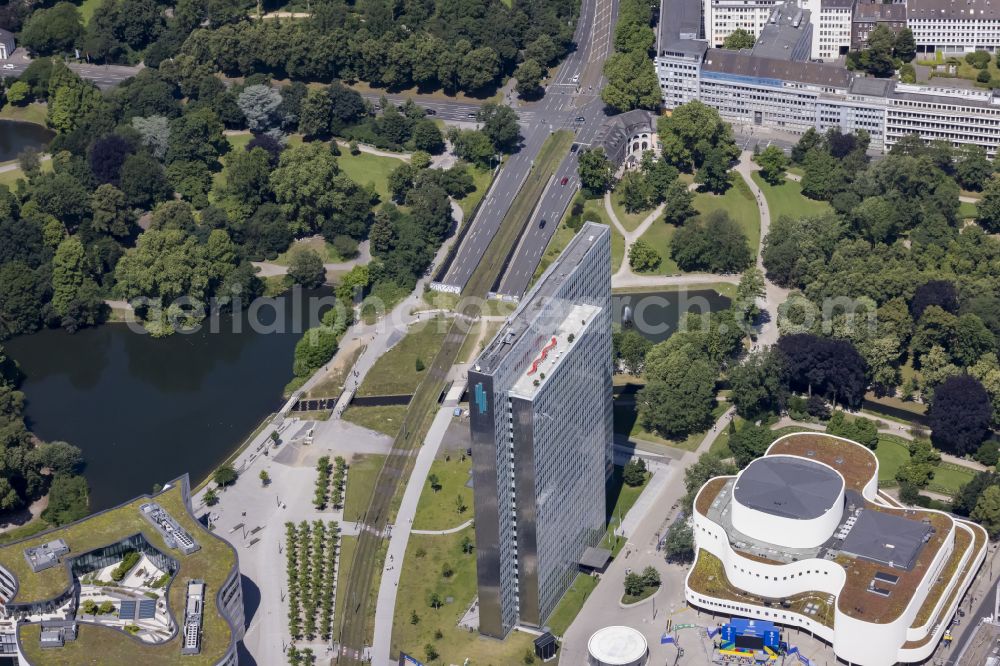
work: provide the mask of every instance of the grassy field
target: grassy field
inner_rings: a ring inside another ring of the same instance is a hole
[[[458,533],[446,535],[410,535],[398,588],[392,638],[393,656],[402,650],[429,664],[462,664],[466,658],[473,664],[517,664],[532,644],[533,635],[514,631],[503,641],[485,638],[456,625],[476,596],[476,554],[462,552],[461,544],[464,537],[475,539],[474,528],[470,527]],[[431,643],[440,657],[434,660],[427,659],[425,647]],[[436,594],[443,604],[439,609],[431,608],[429,601],[432,594]],[[451,576],[444,576],[445,564],[450,566]],[[442,638],[434,639],[439,630]]]
[[[342,418],[355,424],[393,437],[397,435],[406,414],[407,405],[373,406],[355,406],[351,405],[344,411]]]
[[[579,573],[576,577],[570,588],[562,598],[550,616],[547,622],[554,636],[562,636],[578,614],[586,600],[597,586],[599,579],[588,574]]]
[[[17,181],[25,178],[24,172],[19,168],[15,168],[4,172],[0,172],[0,184],[5,185],[13,190],[16,187]],[[53,170],[52,160],[45,160],[41,162],[41,168],[42,172],[49,172]]]
[[[293,242],[289,249],[279,255],[270,262],[284,266],[288,266],[293,252],[300,247],[304,247],[312,250],[318,254],[322,259],[324,263],[339,263],[345,261],[331,244],[327,242],[320,236],[300,239]]]
[[[612,273],[618,270],[624,258],[624,239],[608,218],[601,199],[589,199],[584,205],[583,220],[601,223],[610,227],[611,237]],[[533,277],[533,281],[538,279],[547,268],[565,248],[576,233],[573,229],[566,226],[566,222],[570,216],[571,210],[567,209],[558,229],[553,235],[541,259]]]
[[[739,224],[748,238],[752,252],[756,253],[760,239],[760,226],[759,213],[755,199],[743,179],[737,174],[731,174],[733,186],[728,189],[723,195],[716,195],[712,193],[696,193],[694,200],[694,207],[700,214],[705,215],[715,210],[725,210],[733,220]]]
[[[612,550],[612,556],[616,556],[625,545],[625,540],[615,536],[615,532],[624,518],[635,503],[651,477],[650,473],[646,473],[646,479],[642,485],[633,487],[623,483],[623,467],[616,465],[613,469],[612,477],[607,486],[606,503],[606,514],[608,525],[605,535],[600,546]]]
[[[970,219],[975,220],[978,216],[978,208],[975,203],[961,202],[958,211],[958,218],[963,220]]]
[[[733,456],[729,446],[730,433],[728,425],[719,434],[713,442],[709,450],[709,452],[722,458],[728,458]],[[732,418],[737,430],[743,426],[744,420],[737,415]]]
[[[661,437],[644,429],[638,420],[638,414],[635,402],[631,399],[615,400],[613,407],[614,425],[614,432],[628,437],[664,445],[688,451],[692,451],[696,449],[706,434],[705,432],[695,433],[683,440],[672,440]],[[713,419],[717,420],[728,408],[728,403],[719,402],[713,410]]]
[[[775,221],[784,215],[795,219],[832,212],[832,207],[826,202],[812,200],[802,195],[800,183],[787,179],[780,186],[771,186],[762,178],[758,172],[754,172],[751,177],[765,195],[772,220]]]
[[[460,454],[449,456],[450,460],[440,457],[433,461],[428,478],[431,474],[436,475],[440,488],[434,491],[429,481],[424,484],[412,528],[418,530],[443,530],[455,528],[471,518],[473,501],[472,489],[467,485],[470,477],[471,458]],[[457,509],[456,497],[461,497],[466,509],[460,513]]]
[[[942,463],[935,468],[934,477],[927,488],[928,490],[954,496],[962,486],[972,480],[975,475],[973,470],[956,465],[947,463]]]
[[[457,201],[463,212],[463,224],[468,221],[472,212],[475,207],[484,197],[493,179],[493,171],[489,169],[481,169],[469,164],[469,172],[471,173],[476,188],[476,190]]]
[[[879,483],[887,482],[895,483],[895,476],[898,469],[910,459],[910,455],[907,442],[901,438],[888,435],[879,435],[879,441],[875,453],[879,463]]]
[[[642,210],[635,213],[628,213],[623,204],[620,189],[611,193],[611,197],[612,207],[618,220],[627,231],[633,231],[638,227],[645,218],[649,216],[653,209]],[[603,200],[599,200],[603,209]]]
[[[425,374],[444,338],[447,331],[448,321],[441,317],[436,317],[412,326],[404,338],[378,359],[366,376],[357,394],[363,396],[411,394]],[[424,368],[416,371],[418,359]]]
[[[7,104],[0,110],[0,118],[4,119],[35,123],[45,126],[47,114],[47,105],[44,103],[31,103],[22,106]]]
[[[359,520],[364,516],[378,472],[381,468],[386,456],[374,454],[356,455],[349,463],[343,515],[345,522],[353,522]]]
[[[362,152],[357,155],[352,155],[346,150],[341,150],[342,154],[337,157],[337,162],[341,170],[355,182],[363,186],[372,185],[384,203],[390,199],[387,181],[389,173],[406,162],[398,158],[383,156]]]
[[[671,257],[671,240],[676,231],[677,227],[657,219],[640,238],[650,244],[661,255],[661,261],[657,269],[650,274],[667,275],[675,275],[683,272]]]
[[[342,391],[348,374],[366,346],[360,345],[353,349],[321,380],[309,390],[306,397],[317,398],[329,397],[337,395]]]

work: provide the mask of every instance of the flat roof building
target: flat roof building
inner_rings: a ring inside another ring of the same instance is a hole
[[[472,448],[480,633],[503,638],[516,624],[541,627],[573,581],[587,548],[598,545],[605,531],[605,482],[611,471],[612,411],[610,231],[607,226],[587,222],[520,304],[515,312],[477,359],[468,374]]]
[[[69,552],[69,548],[63,539],[55,539],[46,543],[33,547],[24,549],[24,555],[33,572],[37,573],[51,567],[55,566],[60,563],[60,558]]]
[[[685,599],[692,605],[718,615],[754,618],[805,630],[831,644],[838,658],[858,666],[879,666],[926,661],[933,652],[985,558],[988,542],[984,528],[937,511],[907,508],[878,490],[878,460],[868,448],[846,439],[818,433],[795,433],[778,438],[764,455],[735,476],[719,477],[707,481],[696,496],[692,518],[697,558],[685,581]]]

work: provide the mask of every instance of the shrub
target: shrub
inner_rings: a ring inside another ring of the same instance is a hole
[[[991,80],[990,72],[984,69],[978,72],[976,78],[977,82],[982,83],[989,83]]]
[[[974,459],[984,465],[991,466],[995,466],[1000,458],[1000,443],[996,440],[991,439],[982,443],[974,454]]]
[[[131,569],[134,568],[141,558],[140,554],[136,551],[129,551],[125,553],[121,562],[111,573],[112,580],[119,582],[124,579]]]

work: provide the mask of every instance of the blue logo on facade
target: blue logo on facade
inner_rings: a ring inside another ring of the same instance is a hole
[[[485,414],[487,409],[487,403],[485,391],[482,383],[477,383],[475,387],[475,400],[480,414]]]

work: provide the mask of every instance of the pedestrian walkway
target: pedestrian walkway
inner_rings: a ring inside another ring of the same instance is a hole
[[[441,530],[411,530],[411,534],[428,535],[445,535],[457,533],[473,525],[474,520],[471,519],[451,529]]]

